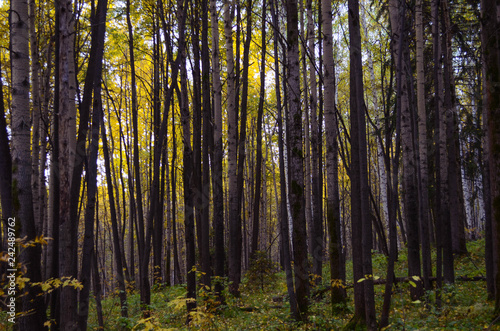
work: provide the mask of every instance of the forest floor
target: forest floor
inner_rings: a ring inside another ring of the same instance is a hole
[[[192,316],[191,328],[186,327],[185,285],[152,289],[151,319],[143,319],[140,309],[139,293],[128,293],[129,318],[120,317],[119,301],[117,296],[105,298],[102,302],[106,330],[116,330],[122,325],[135,330],[271,330],[343,330],[350,320],[354,310],[352,287],[347,289],[348,297],[347,305],[341,313],[333,314],[328,291],[324,290],[329,282],[325,281],[312,289],[313,298],[310,306],[308,323],[296,323],[290,316],[284,272],[269,272],[267,264],[263,273],[255,271],[243,278],[240,299],[226,293],[226,305],[215,307],[215,296],[200,289],[198,293],[198,310]],[[435,291],[428,292],[423,300],[412,302],[409,295],[410,282],[399,283],[393,292],[389,330],[500,330],[500,325],[492,325],[494,303],[487,300],[485,280],[469,281],[461,281],[457,280],[455,284],[446,286],[442,293],[442,305],[439,309],[435,303]],[[468,255],[457,258],[455,262],[456,277],[469,277],[485,276],[484,249],[484,240],[468,243]],[[373,253],[374,277],[386,278],[387,259],[383,254]],[[401,251],[395,268],[396,277],[407,277],[406,255]],[[92,301],[89,319],[89,329],[98,330],[95,301]],[[377,312],[380,313],[385,285],[375,285]],[[347,280],[352,279],[350,262],[347,266]],[[324,279],[329,280],[328,266],[325,266]],[[321,294],[314,297],[315,292]]]

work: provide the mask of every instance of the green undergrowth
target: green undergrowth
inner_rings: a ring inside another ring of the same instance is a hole
[[[215,295],[201,287],[198,292],[198,310],[192,314],[190,327],[186,326],[186,290],[184,285],[168,287],[154,287],[151,296],[151,318],[143,320],[140,308],[139,293],[128,294],[129,318],[121,318],[118,296],[107,297],[102,303],[106,330],[115,330],[121,327],[136,330],[345,330],[353,315],[354,308],[352,282],[352,266],[349,261],[347,268],[347,288],[348,300],[345,306],[339,307],[333,312],[327,287],[329,277],[328,266],[324,268],[323,281],[311,289],[312,297],[307,322],[297,323],[290,316],[285,276],[284,272],[275,272],[276,266],[262,261],[250,274],[245,276],[241,288],[241,296],[237,298],[225,293],[226,303],[218,306]],[[440,308],[435,304],[436,290],[427,292],[421,300],[413,302],[409,296],[410,282],[398,283],[393,290],[389,330],[500,330],[500,326],[491,324],[493,318],[493,302],[487,300],[486,285],[485,280],[469,281],[456,280],[455,284],[444,286],[441,293],[442,303]],[[468,243],[468,255],[455,258],[455,277],[466,277],[485,276],[484,249],[484,240]],[[374,252],[373,257],[374,278],[386,279],[387,260],[385,256]],[[406,254],[401,250],[395,269],[395,277],[407,277]],[[376,313],[380,314],[383,300],[385,285],[375,285]],[[89,329],[98,329],[95,304],[92,300],[89,322]]]

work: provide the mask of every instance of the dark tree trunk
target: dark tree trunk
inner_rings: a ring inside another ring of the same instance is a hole
[[[229,0],[224,0],[224,23],[226,54],[227,68],[227,104],[228,122],[227,126],[228,146],[228,210],[229,234],[228,266],[229,290],[232,295],[239,295],[239,286],[241,274],[241,258],[242,244],[241,221],[239,214],[239,205],[237,187],[238,180],[237,173],[237,152],[238,130],[237,76],[238,70],[235,66],[233,50],[233,31],[234,7]]]
[[[485,84],[487,116],[488,152],[490,176],[491,207],[492,219],[492,233],[493,259],[494,265],[493,272],[495,288],[495,314],[500,313],[500,264],[499,260],[500,252],[500,172],[500,66],[499,43],[498,31],[497,2],[490,0],[482,0],[481,3],[483,31],[482,32],[483,52],[485,63]]]
[[[304,182],[304,172],[303,163],[304,159],[302,141],[302,122],[301,105],[299,53],[298,18],[298,9],[296,0],[286,0],[287,34],[287,60],[286,64],[288,95],[287,129],[287,145],[290,156],[288,160],[289,166],[289,193],[291,213],[291,217],[293,221],[293,244],[294,266],[294,277],[298,311],[295,319],[303,321],[307,320],[309,293],[309,268],[307,256],[307,239],[305,209]]]
[[[201,54],[202,60],[202,83],[203,105],[203,158],[202,209],[201,230],[203,235],[201,240],[202,246],[200,247],[201,271],[204,273],[202,277],[202,284],[211,287],[211,277],[212,275],[210,249],[210,239],[209,235],[210,231],[209,217],[210,213],[210,163],[209,156],[213,158],[213,123],[211,101],[210,74],[210,58],[208,40],[208,0],[202,0],[202,50]]]
[[[113,240],[113,249],[116,268],[116,274],[119,291],[120,305],[120,312],[122,317],[127,318],[128,316],[128,312],[127,295],[125,283],[123,260],[125,259],[120,248],[120,237],[118,229],[118,223],[114,197],[111,176],[111,167],[110,156],[105,129],[104,121],[102,118],[101,132],[102,136],[103,150],[105,165],[108,196],[110,207],[111,224]]]
[[[324,71],[325,97],[324,107],[325,117],[325,124],[328,130],[325,130],[326,135],[327,185],[327,224],[330,237],[329,246],[330,270],[332,285],[332,306],[346,301],[346,292],[343,286],[346,280],[345,271],[345,262],[343,257],[341,236],[340,229],[340,207],[338,183],[338,145],[337,141],[338,129],[338,122],[336,116],[335,93],[335,66],[333,54],[332,18],[332,7],[330,1],[322,1],[322,24],[324,32],[324,59],[325,64]]]
[[[187,287],[187,309],[189,313],[196,309],[196,273],[194,272],[195,262],[195,237],[193,189],[195,184],[193,176],[193,153],[191,147],[191,132],[187,85],[186,51],[183,46],[180,50],[181,57],[180,63],[181,98],[180,103],[181,120],[183,132],[183,143],[184,147],[183,156],[183,163],[184,167],[183,176],[184,204],[184,218],[185,228]],[[179,8],[179,19],[184,20],[186,15],[185,7],[186,1],[183,2]],[[184,38],[184,31],[181,30],[180,37],[182,41]],[[188,315],[188,323],[192,316]]]
[[[90,283],[91,271],[91,264],[94,251],[94,222],[97,188],[97,162],[99,143],[99,132],[101,113],[102,109],[100,97],[100,79],[99,84],[94,86],[94,104],[92,117],[91,138],[89,149],[89,155],[86,170],[87,205],[85,210],[84,223],[84,236],[82,254],[81,270],[79,280],[83,286],[79,294],[78,317],[78,326],[79,330],[86,330],[89,310],[89,297],[91,282]]]
[[[146,265],[145,259],[146,241],[144,230],[144,217],[140,163],[139,152],[138,111],[138,107],[135,66],[134,45],[134,37],[130,15],[130,0],[127,0],[126,7],[126,13],[129,43],[130,68],[131,72],[132,114],[133,146],[133,162],[135,181],[135,206],[137,210],[137,243],[139,254],[139,287],[142,306],[148,305],[150,300],[150,286],[148,276],[143,274],[148,270],[143,266]],[[149,256],[146,258],[149,260]]]
[[[158,19],[159,14],[155,13],[153,19],[153,66],[154,70],[153,79],[153,110],[154,121],[153,125],[154,129],[155,141],[161,141],[161,144],[155,144],[156,151],[154,155],[154,171],[155,171],[153,187],[155,191],[153,195],[155,197],[153,214],[151,219],[153,228],[152,240],[153,250],[153,283],[158,284],[162,283],[163,235],[164,230],[163,221],[163,197],[160,193],[162,184],[161,180],[164,165],[160,162],[163,157],[163,146],[165,139],[160,134],[161,121],[162,121],[161,113],[160,90],[160,60],[160,50],[161,40]],[[164,104],[165,121],[168,117],[171,101],[167,100],[168,96],[168,91],[165,96]],[[164,10],[160,6],[159,11]],[[166,92],[169,89],[165,88]]]
[[[107,0],[98,2],[97,8],[93,8],[91,20],[93,22],[91,50],[99,62],[94,66],[89,68],[89,71],[94,71],[91,75],[93,80],[88,86],[93,89],[93,109],[91,139],[89,149],[89,158],[87,168],[87,198],[88,202],[85,213],[85,229],[80,280],[83,286],[79,298],[78,327],[82,330],[86,330],[88,316],[91,270],[91,260],[93,255],[94,243],[94,221],[97,187],[97,160],[99,144],[99,138],[100,120],[102,116],[101,88],[102,66],[102,57],[104,46],[105,27],[107,8]]]
[[[96,310],[98,319],[98,323],[101,329],[104,329],[104,321],[102,305],[101,301],[102,295],[101,284],[99,274],[99,270],[97,262],[97,252],[94,248],[92,256],[92,278],[94,287],[93,292],[95,297],[96,305]]]
[[[355,0],[349,0],[349,31],[350,53],[350,95],[351,127],[351,212],[353,262],[355,289],[355,314],[353,321],[363,321],[369,330],[377,329],[374,296],[371,252],[372,246],[372,235],[369,205],[369,191],[367,170],[367,149],[365,115],[365,107],[363,92],[363,75],[361,57],[361,42],[359,12],[359,2]],[[365,278],[364,282],[358,283],[360,278]]]
[[[222,99],[222,87],[220,75],[219,42],[219,36],[218,21],[218,17],[216,5],[216,0],[210,0],[210,6],[212,25],[212,65],[213,69],[212,74],[213,83],[214,123],[213,129],[214,139],[214,147],[212,167],[213,203],[213,219],[215,230],[215,291],[218,298],[219,302],[223,303],[224,301],[222,276],[224,276],[225,257],[224,246],[224,214],[223,159],[223,144]]]
[[[401,125],[401,134],[403,166],[403,184],[404,190],[403,194],[404,214],[408,232],[408,272],[410,277],[415,276],[415,287],[411,287],[410,292],[413,300],[416,300],[423,295],[421,277],[419,222],[419,209],[416,154],[416,146],[415,141],[416,133],[414,129],[414,110],[410,101],[410,97],[411,89],[408,82],[411,72],[408,42],[405,37],[406,33],[406,3],[394,0],[391,1],[390,10],[393,46],[392,49],[396,66],[396,77],[398,105],[400,107]]]
[[[285,182],[285,162],[284,153],[286,153],[284,145],[284,136],[282,111],[281,94],[278,87],[276,96],[277,100],[277,114],[278,112],[277,122],[279,133],[278,139],[279,149],[279,162],[281,190],[280,213],[280,227],[281,249],[281,254],[286,276],[286,282],[291,315],[295,318],[299,316],[295,291],[291,260],[290,243],[288,223],[287,200],[287,192]],[[277,69],[280,67],[278,45],[282,42],[278,28],[278,16],[276,10],[276,6],[277,0],[271,0],[271,12],[273,25],[274,45],[274,63]],[[275,76],[276,86],[280,86],[280,75],[278,70],[275,70]]]
[[[260,84],[259,101],[257,117],[256,157],[255,172],[255,182],[253,198],[253,216],[252,237],[251,256],[254,256],[255,252],[259,250],[260,215],[260,208],[262,179],[262,126],[264,106],[265,96],[265,71],[266,63],[265,59],[267,54],[266,31],[266,22],[263,18],[261,28],[262,38],[261,42],[262,46],[261,52],[262,52],[260,71]],[[264,0],[262,6],[262,17],[266,18],[266,10],[267,2]]]
[[[59,277],[66,277],[77,278],[77,248],[78,244],[77,237],[78,226],[77,209],[79,199],[81,180],[81,175],[86,154],[86,136],[79,136],[78,143],[79,149],[77,154],[73,154],[75,146],[71,145],[74,139],[70,126],[72,121],[75,92],[74,80],[72,68],[73,56],[73,28],[74,20],[72,0],[59,1],[59,5],[56,10],[59,15],[59,62],[55,65],[59,66],[59,96],[58,100],[59,106],[59,169],[58,174],[60,182],[59,223],[59,231],[65,235],[59,237]],[[70,286],[60,288],[60,329],[72,329],[77,327],[77,290]],[[88,130],[89,113],[91,101],[91,97],[87,97],[86,102],[80,108],[80,132]],[[89,87],[92,91],[92,82],[89,77],[90,85]]]

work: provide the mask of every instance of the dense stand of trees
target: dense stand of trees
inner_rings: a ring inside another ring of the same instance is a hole
[[[144,317],[150,317],[152,284],[187,284],[187,312],[196,310],[198,289],[214,291],[221,304],[226,293],[239,297],[242,277],[260,251],[279,264],[286,274],[290,313],[298,321],[307,321],[310,294],[328,273],[333,313],[342,313],[347,283],[354,284],[355,310],[351,325],[361,324],[372,330],[389,324],[395,261],[400,251],[407,250],[412,301],[420,299],[425,291],[455,282],[454,257],[467,253],[466,241],[485,237],[488,293],[500,313],[500,113],[500,27],[498,2],[391,0],[382,3],[354,0],[343,2],[300,0],[224,0],[115,2],[107,0],[42,2],[19,0],[2,3],[2,15],[10,19],[0,26],[0,139],[1,250],[7,252],[8,218],[16,218],[16,236],[30,245],[19,245],[18,273],[29,280],[22,290],[20,310],[33,313],[19,316],[19,330],[34,330],[49,324],[60,330],[87,329],[90,292],[95,296],[100,325],[104,324],[100,299],[118,289],[122,317],[128,317],[127,293],[138,290]],[[381,318],[375,309],[372,250],[378,250],[389,257]],[[352,258],[353,279],[346,279],[346,262]],[[56,279],[67,280],[66,286],[45,289]],[[4,283],[7,267],[2,258],[0,268]],[[437,290],[436,303],[442,298]]]

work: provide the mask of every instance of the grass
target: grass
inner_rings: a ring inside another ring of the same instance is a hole
[[[247,281],[253,277],[245,277],[241,287],[241,298],[236,298],[226,293],[226,304],[218,307],[214,305],[215,299],[211,293],[200,290],[198,294],[198,311],[192,315],[193,319],[190,328],[186,326],[185,285],[153,289],[151,304],[152,317],[147,320],[141,319],[139,293],[130,293],[128,297],[130,318],[124,319],[120,317],[119,301],[117,296],[109,297],[102,301],[106,330],[115,330],[122,326],[138,330],[272,330],[337,330],[345,328],[352,316],[354,308],[352,288],[347,290],[349,300],[342,313],[333,314],[328,294],[318,299],[311,300],[308,323],[298,323],[290,318],[284,272],[278,272],[262,286],[261,282],[257,285]],[[443,304],[439,309],[434,303],[435,291],[428,292],[420,302],[412,302],[409,297],[409,283],[399,284],[393,291],[389,330],[500,330],[499,326],[490,324],[493,319],[493,303],[487,300],[486,281],[458,281],[454,284],[445,286],[442,293]],[[457,258],[455,265],[456,276],[485,276],[484,249],[484,240],[468,243],[469,255]],[[373,259],[374,275],[385,279],[387,261],[385,256],[374,252]],[[396,277],[407,277],[406,254],[402,250],[395,268]],[[384,285],[376,285],[375,289],[377,312],[380,313],[383,300]],[[98,329],[95,305],[92,301],[89,322],[89,329]],[[347,280],[352,279],[351,273],[352,267],[349,263]],[[324,272],[324,279],[329,280],[327,265]],[[323,280],[319,287],[327,287],[328,281]]]

